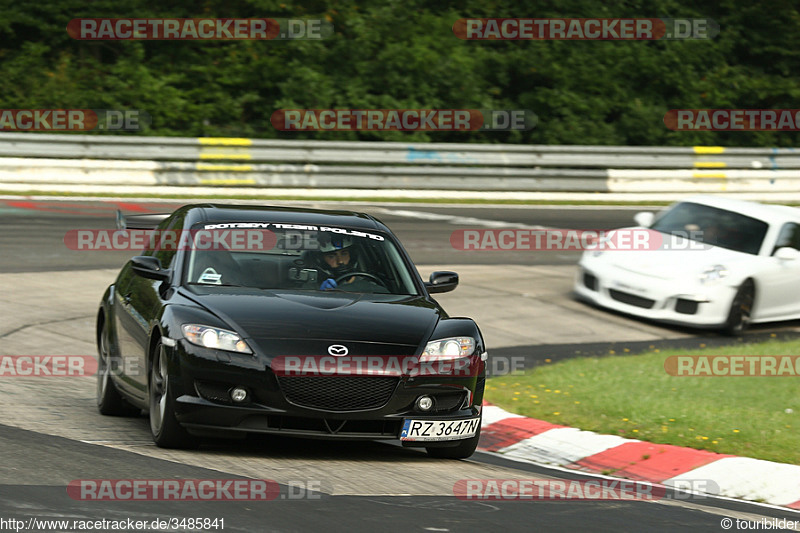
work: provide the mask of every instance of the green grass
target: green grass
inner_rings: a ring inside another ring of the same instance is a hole
[[[546,363],[525,373],[492,378],[487,383],[486,400],[509,411],[535,418],[592,431],[659,443],[671,444],[785,463],[800,464],[800,395],[798,391],[800,377],[677,377],[668,375],[664,369],[664,358],[673,355],[800,355],[800,341],[770,342],[702,350],[656,351],[637,356],[611,355],[607,357],[574,359],[551,365]]]

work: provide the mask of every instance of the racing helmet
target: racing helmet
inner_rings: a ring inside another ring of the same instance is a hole
[[[318,269],[324,271],[330,278],[337,278],[348,273],[358,271],[358,260],[356,247],[352,237],[333,233],[321,233],[318,239],[319,244],[318,265]],[[325,254],[341,250],[347,250],[350,255],[350,259],[347,264],[339,265],[332,267],[324,259]]]

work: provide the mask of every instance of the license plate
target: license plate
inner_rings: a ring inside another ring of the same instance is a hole
[[[440,441],[457,440],[471,437],[475,435],[480,425],[480,418],[473,418],[473,419],[442,421],[405,419],[401,435],[401,441]]]

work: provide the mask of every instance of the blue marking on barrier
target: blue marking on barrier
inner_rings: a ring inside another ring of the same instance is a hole
[[[407,160],[410,162],[421,160],[440,161],[444,161],[460,163],[475,164],[480,163],[477,159],[473,157],[464,156],[459,154],[448,152],[441,153],[441,152],[434,150],[430,150],[418,149],[409,145],[408,149]]]
[[[777,148],[772,148],[772,155],[768,156],[771,163],[771,167],[773,171],[779,168],[775,159],[775,155],[777,154],[778,150]]]
[[[442,158],[438,151],[428,150],[419,150],[413,147],[408,147],[407,161],[426,160],[437,160],[441,162]]]

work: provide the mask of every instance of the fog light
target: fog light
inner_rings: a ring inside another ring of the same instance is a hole
[[[417,399],[416,404],[416,409],[420,411],[429,411],[433,406],[433,400],[430,396],[424,395],[426,396],[421,396]]]
[[[237,387],[231,390],[230,395],[231,399],[235,402],[240,403],[247,399],[247,390],[241,387]]]

